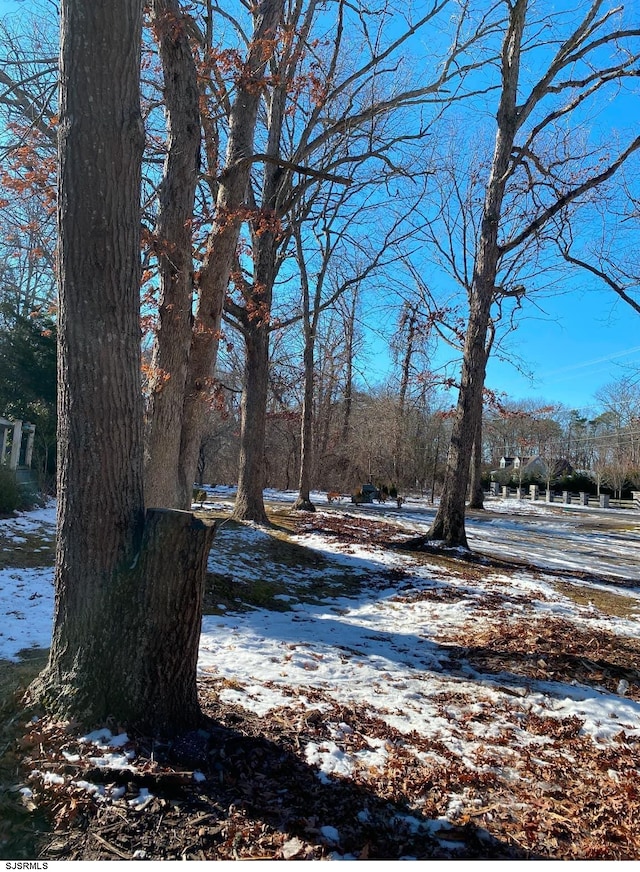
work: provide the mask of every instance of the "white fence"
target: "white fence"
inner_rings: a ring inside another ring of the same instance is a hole
[[[504,499],[511,498],[566,505],[578,505],[603,508],[633,509],[640,510],[640,491],[633,491],[631,500],[621,500],[615,499],[606,494],[596,496],[585,493],[573,493],[566,491],[559,492],[552,490],[545,490],[536,485],[532,485],[528,488],[509,488],[492,481],[489,494]]]

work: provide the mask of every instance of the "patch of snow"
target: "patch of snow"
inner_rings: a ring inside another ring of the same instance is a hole
[[[292,602],[292,594],[278,593],[277,600],[293,605],[289,611],[250,610],[203,617],[198,669],[221,680],[220,699],[264,716],[277,709],[330,711],[334,707],[363,709],[380,724],[406,736],[405,750],[421,761],[445,766],[442,754],[411,748],[412,733],[435,742],[470,770],[490,771],[483,755],[490,748],[493,765],[516,780],[522,748],[544,761],[546,737],[528,733],[524,726],[530,714],[554,718],[579,717],[583,733],[602,746],[620,741],[620,734],[640,736],[640,704],[632,699],[623,679],[617,687],[618,693],[563,682],[484,672],[455,649],[457,635],[472,627],[549,617],[570,621],[579,629],[592,628],[636,638],[640,635],[640,518],[629,513],[629,530],[620,536],[581,528],[579,516],[531,503],[509,507],[499,501],[488,503],[486,516],[470,518],[468,528],[471,546],[492,554],[563,568],[565,582],[572,583],[571,568],[594,572],[593,591],[612,593],[611,585],[596,581],[604,575],[628,580],[617,592],[639,607],[623,618],[606,616],[593,605],[580,605],[554,588],[554,579],[535,569],[507,573],[489,566],[458,576],[424,554],[419,558],[366,543],[346,544],[313,533],[293,539],[323,557],[339,574],[342,566],[362,584],[351,596],[324,597],[323,602]],[[0,570],[0,658],[17,659],[20,649],[49,645],[53,607],[52,568]],[[361,736],[355,752],[353,729],[347,722],[333,723],[329,738],[306,745],[306,762],[317,767],[321,778],[350,777],[356,770],[373,778],[387,767],[392,746],[383,738]],[[254,525],[223,526],[209,558],[209,567],[243,584],[264,576],[267,564],[262,548],[271,541],[268,532]],[[401,510],[391,506],[348,506],[353,516],[384,519],[410,534],[426,532],[435,510],[424,500],[407,500]],[[81,737],[95,766],[132,767],[134,753],[127,750],[128,735],[99,730]],[[52,535],[56,508],[49,507],[0,521],[0,532],[10,538],[35,533]],[[297,566],[278,579],[296,592],[327,572]],[[445,833],[449,822],[465,812],[466,796],[451,796],[445,817],[428,823],[432,831]],[[297,492],[265,494],[282,503],[292,503]],[[209,494],[219,500],[233,497],[233,488],[217,488]],[[134,807],[142,807],[153,798],[142,792]],[[402,582],[388,581],[387,570],[394,570]],[[574,582],[583,592],[587,583],[581,574]],[[495,607],[495,596],[504,598],[503,607]]]
[[[323,840],[330,846],[335,846],[340,844],[340,835],[338,830],[334,827],[329,825],[325,825],[320,828],[320,834]]]
[[[143,787],[139,789],[139,795],[126,802],[132,808],[136,810],[142,810],[147,807],[154,798],[153,794],[151,794],[147,788]]]
[[[307,745],[305,749],[305,758],[310,765],[319,767],[320,772],[326,775],[338,775],[346,777],[350,776],[353,772],[354,764],[353,758],[339,747],[335,742],[328,741],[318,744],[312,742]]]

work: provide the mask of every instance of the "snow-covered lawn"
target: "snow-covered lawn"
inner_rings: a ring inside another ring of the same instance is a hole
[[[341,776],[380,790],[395,778],[405,778],[418,825],[445,839],[450,827],[473,820],[533,850],[542,848],[527,829],[546,801],[559,831],[544,831],[546,851],[556,838],[559,856],[570,856],[560,844],[587,793],[590,804],[637,796],[640,707],[637,660],[640,632],[640,515],[619,513],[609,522],[600,513],[571,513],[542,505],[490,502],[486,515],[472,515],[469,522],[470,545],[495,559],[468,562],[391,548],[393,534],[425,531],[434,510],[423,501],[409,499],[400,510],[395,505],[358,507],[345,503],[330,506],[318,495],[319,512],[304,519],[290,539],[321,558],[322,564],[274,568],[251,558],[269,533],[252,525],[223,525],[210,556],[210,569],[236,582],[239,598],[245,585],[279,575],[278,608],[236,609],[225,603],[203,620],[199,665],[203,686],[216,693],[220,704],[289,723],[300,717],[317,726],[300,751],[322,781]],[[22,648],[48,645],[53,600],[51,569],[16,569],[0,571],[0,657],[15,658]],[[53,508],[0,522],[0,534],[10,541],[31,525],[48,528],[54,523]],[[580,833],[578,856],[610,856],[597,847],[592,817],[574,825]],[[618,856],[637,857],[623,811],[619,813]],[[429,784],[446,777],[448,786],[436,814],[427,798]],[[228,507],[228,490],[212,491],[209,505]],[[343,573],[358,583],[332,594],[332,585]],[[280,504],[291,502],[292,494],[269,493]],[[503,558],[518,558],[525,566],[511,568]],[[307,593],[324,581],[320,598]],[[510,813],[519,819],[515,825],[505,821]]]
[[[50,554],[50,544],[55,534],[56,512],[53,501],[47,507],[0,520],[0,568],[0,592],[0,659],[16,659],[22,649],[49,647],[54,599],[52,566],[33,566],[33,558],[41,551]],[[18,561],[20,566],[11,566],[12,559],[19,555],[23,546],[29,546],[29,561]]]

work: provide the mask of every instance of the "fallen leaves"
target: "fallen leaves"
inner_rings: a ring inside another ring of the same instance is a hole
[[[45,809],[57,831],[42,848],[41,857],[68,859],[318,859],[477,858],[640,859],[639,733],[630,729],[600,744],[585,734],[583,718],[540,706],[530,688],[544,686],[548,698],[561,686],[613,694],[621,687],[620,703],[640,699],[639,641],[598,625],[577,624],[549,609],[552,598],[541,591],[535,602],[513,583],[519,568],[500,567],[500,579],[492,581],[487,568],[446,557],[446,573],[415,587],[409,568],[376,569],[376,585],[394,586],[394,608],[418,602],[441,609],[464,600],[469,617],[425,637],[446,654],[431,667],[452,676],[442,692],[428,696],[438,725],[429,731],[401,730],[390,725],[397,713],[374,707],[373,701],[397,676],[385,666],[371,683],[370,704],[339,704],[324,687],[273,685],[286,704],[261,717],[223,698],[230,691],[247,690],[242,683],[210,673],[201,677],[200,692],[207,720],[201,733],[160,750],[141,738],[124,746],[135,758],[130,767],[95,766],[71,728],[44,720],[28,724],[21,740],[25,801],[34,812]],[[301,523],[304,530],[351,547],[367,542],[382,550],[398,538],[397,527],[367,518],[319,513]],[[281,662],[297,661],[311,683],[325,656],[309,647],[288,642]],[[359,655],[343,646],[341,656],[353,666],[353,681],[358,682]],[[331,756],[340,763],[331,776],[314,766]],[[406,703],[423,709],[428,701],[416,692]],[[384,646],[387,636],[372,631],[364,639]]]

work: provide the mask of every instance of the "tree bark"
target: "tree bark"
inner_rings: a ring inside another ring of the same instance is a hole
[[[239,474],[237,494],[232,517],[241,520],[249,520],[264,524],[268,523],[263,497],[264,483],[264,455],[268,385],[269,343],[269,332],[266,324],[250,324],[245,335],[246,356],[241,404],[241,420]]]
[[[116,723],[156,733],[173,733],[196,722],[199,716],[195,685],[195,659],[200,628],[201,590],[213,529],[182,514],[144,513],[142,407],[140,377],[139,291],[140,285],[139,207],[143,134],[139,95],[142,0],[115,0],[107,4],[84,0],[64,0],[61,9],[61,85],[58,214],[59,238],[59,391],[58,533],[55,570],[56,600],[52,644],[48,666],[33,686],[34,694],[56,715],[88,725],[114,719]]]
[[[237,519],[267,523],[263,499],[265,475],[264,460],[267,405],[268,397],[269,341],[274,286],[278,272],[277,255],[280,242],[277,231],[279,217],[279,194],[282,174],[276,162],[265,162],[264,166],[260,208],[251,222],[253,263],[253,281],[245,284],[245,308],[233,307],[241,323],[246,349],[246,358],[241,407],[242,420],[241,428],[238,487],[233,516]],[[267,106],[267,137],[266,154],[275,160],[281,156],[281,140],[287,92],[286,80],[273,90]]]
[[[354,293],[346,321],[344,327],[345,331],[346,359],[345,388],[344,386],[344,403],[342,429],[342,439],[343,445],[348,445],[351,432],[351,417],[353,405],[353,364],[355,341],[355,322],[358,299],[357,288]]]
[[[469,508],[480,510],[484,509],[484,493],[481,480],[482,470],[482,418],[480,418],[477,427],[474,439],[473,450],[471,462],[471,470],[469,494]]]
[[[473,443],[478,421],[482,413],[482,395],[486,366],[485,340],[492,295],[492,290],[488,295],[488,299],[480,297],[472,308],[468,324],[464,350],[461,384],[453,425],[443,489],[435,519],[427,535],[426,539],[441,541],[447,546],[468,548],[465,527],[465,505]]]
[[[215,522],[196,518],[192,513],[172,510],[152,509],[147,511],[139,565],[129,576],[121,579],[123,590],[116,593],[120,610],[127,599],[125,591],[134,597],[134,606],[124,616],[124,627],[129,623],[131,637],[137,638],[138,668],[127,671],[126,655],[122,648],[120,673],[129,678],[118,690],[123,696],[120,711],[129,706],[137,724],[152,732],[164,735],[191,728],[201,720],[197,689],[197,665],[202,617],[202,605],[207,561],[217,526]],[[137,625],[136,611],[148,617],[142,628]],[[114,647],[123,634],[115,632]]]
[[[314,512],[316,508],[310,498],[311,478],[313,459],[313,410],[314,388],[314,335],[310,331],[305,334],[305,344],[303,356],[304,366],[304,393],[302,410],[300,472],[299,477],[299,495],[294,506],[298,510]]]
[[[168,134],[168,151],[158,195],[158,213],[154,240],[160,274],[159,321],[153,355],[145,464],[145,494],[148,506],[190,508],[191,491],[187,505],[179,484],[180,446],[184,398],[192,331],[193,266],[191,229],[199,167],[201,132],[197,72],[178,0],[152,0],[151,15],[163,68],[165,109]]]
[[[208,557],[215,531],[215,523],[198,520],[192,513],[152,508],[147,512],[138,553],[130,565],[121,566],[111,573],[106,584],[92,594],[90,605],[78,606],[56,625],[48,670],[38,690],[38,695],[47,708],[59,716],[76,719],[85,724],[102,723],[112,718],[148,734],[168,736],[195,727],[201,719],[196,680],[199,642],[202,614],[203,583]]]
[[[417,307],[407,305],[407,309],[403,313],[403,323],[399,332],[401,340],[405,342],[405,347],[401,365],[401,373],[396,423],[394,461],[394,483],[399,484],[402,475],[403,463],[403,450],[405,435],[405,424],[406,396],[408,391],[413,354],[417,328]]]
[[[284,7],[284,0],[262,0],[255,10],[255,26],[248,57],[237,83],[237,94],[231,108],[225,168],[220,177],[215,222],[209,238],[204,262],[198,280],[199,301],[191,344],[184,405],[179,474],[182,506],[190,505],[199,451],[211,390],[213,371],[217,355],[223,309],[242,222],[246,219],[246,197],[252,163],[244,159],[253,155],[256,121],[263,90],[264,71],[271,55],[270,40],[274,40]]]
[[[520,64],[520,54],[527,9],[527,0],[515,0],[510,9],[509,22],[502,49],[502,87],[497,117],[496,140],[481,222],[470,295],[470,308],[464,346],[461,383],[453,425],[443,492],[435,519],[425,539],[441,541],[448,546],[468,548],[465,527],[465,505],[474,437],[482,414],[482,401],[487,359],[486,343],[499,259],[501,253],[498,238],[505,189],[515,136],[518,128],[517,94]]]

